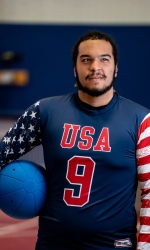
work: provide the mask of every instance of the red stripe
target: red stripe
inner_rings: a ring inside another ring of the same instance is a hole
[[[145,242],[150,243],[150,234],[139,234],[138,241],[139,242]]]
[[[144,182],[150,180],[150,172],[147,173],[139,174],[138,173],[138,178],[140,182]]]
[[[145,216],[141,216],[140,219],[140,223],[141,225],[145,225],[150,226],[150,217]]]
[[[141,191],[141,196],[144,195],[146,195],[150,193],[150,188],[146,188],[144,189],[145,188],[141,189],[142,193]]]
[[[149,146],[150,138],[150,134],[149,136],[140,141],[141,142],[137,145],[137,149],[139,149]]]
[[[148,199],[143,199],[142,201],[141,208],[150,208],[150,200]]]
[[[150,162],[150,156],[148,155],[149,156],[142,157],[137,159],[137,162],[138,166],[145,165],[145,164],[149,164]]]

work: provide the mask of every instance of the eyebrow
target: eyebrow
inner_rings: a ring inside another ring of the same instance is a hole
[[[111,55],[109,54],[101,54],[100,57],[107,57],[111,58]],[[80,58],[87,57],[92,57],[88,54],[82,54],[80,57]]]

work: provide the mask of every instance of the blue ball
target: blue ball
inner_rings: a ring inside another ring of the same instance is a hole
[[[33,162],[29,161],[22,160],[18,160],[9,164],[1,170],[0,175],[0,209],[6,214],[11,217],[18,219],[30,219],[35,217],[39,215],[43,207],[46,200],[47,188],[45,169],[41,166]]]

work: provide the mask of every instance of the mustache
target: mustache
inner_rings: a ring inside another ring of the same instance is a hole
[[[91,77],[101,77],[102,79],[106,79],[108,77],[104,74],[99,74],[101,73],[93,74],[95,73],[91,74],[90,74],[86,76],[85,80],[89,79]]]

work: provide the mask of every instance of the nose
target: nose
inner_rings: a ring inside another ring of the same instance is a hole
[[[96,59],[92,61],[90,66],[90,70],[93,71],[99,71],[101,68],[99,60],[96,60]]]

